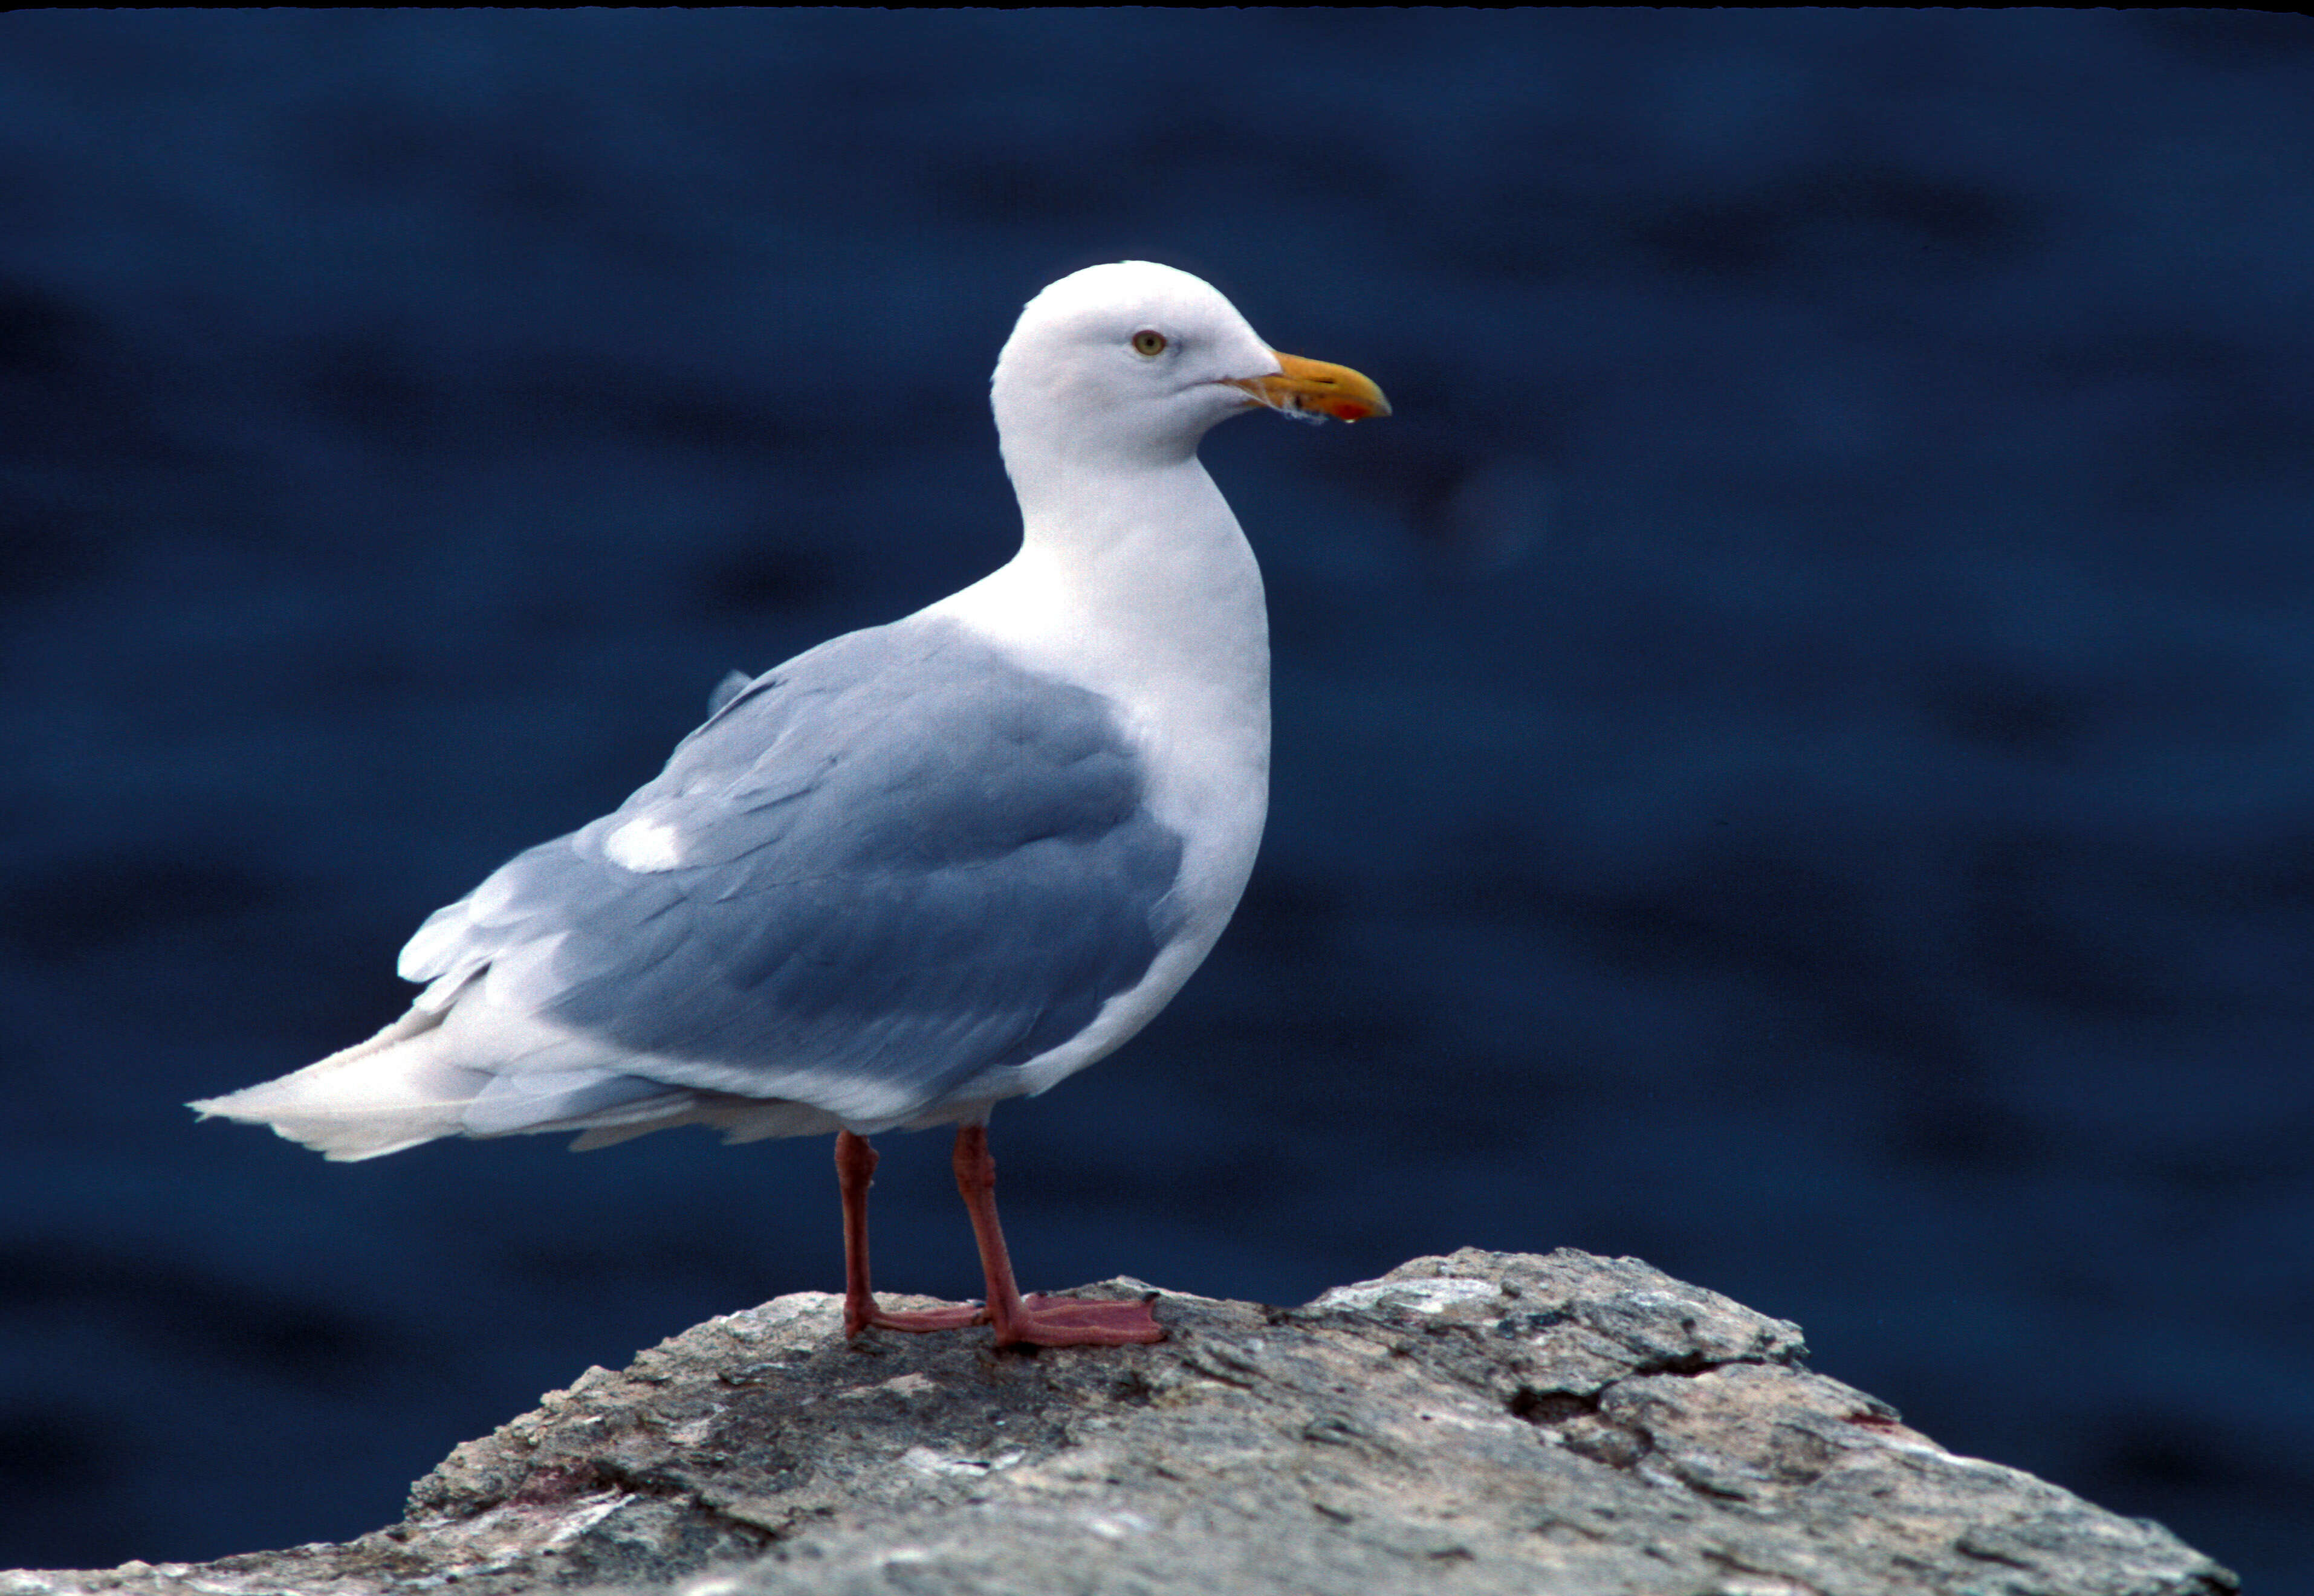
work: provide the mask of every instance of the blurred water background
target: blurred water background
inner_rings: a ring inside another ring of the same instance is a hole
[[[1894,1401],[1930,1434],[2165,1522],[2269,1590],[2314,1587],[2302,1512],[2314,1489],[2314,23],[2253,12],[26,12],[0,20],[0,1566],[190,1558],[353,1534],[395,1519],[407,1481],[552,1388],[716,1312],[839,1281],[835,1194],[822,1141],[729,1151],[685,1132],[575,1160],[552,1141],[446,1145],[348,1168],[178,1107],[319,1057],[396,1013],[400,941],[508,853],[601,813],[653,772],[720,676],[917,607],[1005,558],[1016,527],[985,405],[986,372],[1023,299],[1082,264],[1149,257],[1206,275],[1278,346],[1369,371],[1400,414],[1355,431],[1233,421],[1206,449],[1267,565],[1276,631],[1278,740],[1272,830],[1245,908],[1204,974],[1126,1053],[996,1121],[1022,1278],[1054,1286],[1127,1273],[1185,1290],[1284,1302],[1456,1245],[1630,1253],[1807,1327],[1819,1368]],[[886,1139],[877,1240],[886,1283],[967,1297],[978,1281],[939,1136]]]

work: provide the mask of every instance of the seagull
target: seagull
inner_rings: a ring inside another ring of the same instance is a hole
[[[719,1128],[730,1142],[834,1132],[846,1253],[845,1330],[935,1331],[986,1322],[998,1345],[1119,1345],[1163,1338],[1148,1304],[1020,1295],[998,1220],[986,1124],[996,1102],[1044,1090],[1115,1051],[1161,1011],[1213,948],[1245,889],[1265,821],[1270,742],[1267,612],[1255,555],[1196,450],[1209,428],[1246,409],[1349,421],[1391,413],[1377,385],[1350,368],[1273,352],[1217,289],[1176,268],[1130,260],[1083,269],[1028,302],[994,370],[991,403],[1024,529],[1019,554],[984,578],[899,621],[836,637],[755,678],[729,677],[661,772],[607,816],[522,852],[422,925],[400,955],[400,975],[425,986],[407,1012],[368,1039],[278,1080],[190,1105],[201,1115],[261,1124],[337,1161],[372,1159],[443,1137],[576,1132],[578,1151],[688,1123]],[[881,1309],[870,1286],[866,1202],[880,1131],[958,1125],[953,1163],[986,1276],[984,1303],[905,1313]]]

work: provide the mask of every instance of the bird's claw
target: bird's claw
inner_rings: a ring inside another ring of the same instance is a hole
[[[1082,1346],[1115,1346],[1153,1343],[1165,1339],[1165,1330],[1154,1318],[1146,1301],[1086,1301],[1033,1294],[1022,1299],[1006,1323],[997,1324],[997,1345],[1025,1345],[1051,1347]]]
[[[843,1332],[847,1338],[854,1337],[871,1327],[913,1333],[928,1333],[962,1328],[989,1321],[986,1309],[976,1303],[923,1310],[889,1311],[871,1306],[864,1314],[847,1308]]]

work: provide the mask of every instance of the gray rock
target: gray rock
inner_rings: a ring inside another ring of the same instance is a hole
[[[982,1332],[842,1339],[835,1297],[798,1294],[696,1327],[614,1373],[597,1368],[487,1438],[464,1444],[413,1489],[405,1522],[352,1542],[188,1565],[0,1575],[0,1596],[92,1592],[333,1593],[444,1589],[496,1594],[554,1585],[742,1596],[790,1593],[1313,1592],[1409,1590],[1595,1596],[2220,1596],[2235,1578],[2152,1522],[2117,1517],[2018,1470],[1947,1453],[1874,1398],[1806,1369],[1799,1329],[1630,1260],[1464,1252],[1415,1262],[1291,1311],[1156,1292],[1169,1341],[1148,1348],[997,1354]],[[1149,1292],[1121,1279],[1084,1294]]]

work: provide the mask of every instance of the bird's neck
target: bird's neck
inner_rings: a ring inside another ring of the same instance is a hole
[[[1257,736],[1266,757],[1268,721],[1267,622],[1259,570],[1234,516],[1194,454],[1184,460],[1098,472],[1040,472],[1011,460],[1024,521],[1023,548],[1011,563],[933,609],[949,613],[1029,663],[1093,687],[1133,711],[1233,723],[1241,733]]]

